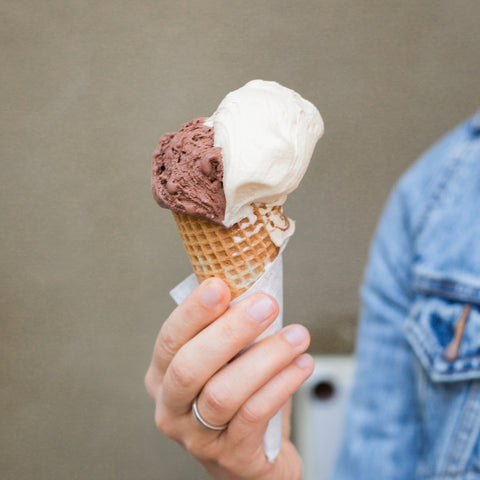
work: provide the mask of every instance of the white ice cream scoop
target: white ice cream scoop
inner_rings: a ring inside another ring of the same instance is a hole
[[[224,173],[223,184],[226,201],[224,224],[229,227],[252,214],[251,203],[260,203],[268,205],[282,205],[287,197],[298,185],[306,171],[318,139],[322,136],[324,129],[323,121],[317,108],[294,91],[273,81],[253,80],[239,89],[229,93],[223,100],[214,114],[206,121],[206,125],[214,127],[214,145],[220,147],[222,151]]]

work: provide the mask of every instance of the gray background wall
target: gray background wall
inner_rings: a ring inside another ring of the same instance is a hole
[[[326,134],[318,146],[306,178],[286,204],[286,213],[297,220],[297,232],[285,254],[286,320],[307,323],[314,336],[312,353],[350,353],[354,342],[357,292],[371,236],[385,199],[398,176],[436,138],[475,111],[480,102],[480,2],[443,0],[203,1],[65,1],[1,0],[1,193],[0,453],[0,476],[4,479],[164,479],[207,478],[187,455],[155,430],[152,404],[142,386],[157,329],[174,305],[167,291],[189,273],[189,266],[169,212],[157,208],[149,193],[150,158],[159,136],[195,116],[211,114],[225,94],[254,78],[274,79],[296,90],[317,105],[326,120]]]

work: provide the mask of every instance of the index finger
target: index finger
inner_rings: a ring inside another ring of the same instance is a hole
[[[176,308],[163,324],[156,340],[150,369],[154,370],[157,375],[163,375],[171,361],[180,348],[221,315],[227,309],[230,302],[231,294],[229,288],[222,280],[215,278],[210,278],[194,289],[184,302]]]

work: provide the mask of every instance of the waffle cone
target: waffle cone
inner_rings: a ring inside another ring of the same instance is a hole
[[[174,214],[175,220],[197,279],[201,282],[210,277],[218,277],[225,281],[230,287],[232,294],[232,299],[237,297],[247,290],[264,272],[267,265],[275,259],[279,252],[279,247],[273,243],[267,228],[270,215],[282,207],[274,207],[270,209],[254,206],[254,213],[257,219],[253,223],[247,218],[229,228],[224,227],[209,221],[188,216]]]

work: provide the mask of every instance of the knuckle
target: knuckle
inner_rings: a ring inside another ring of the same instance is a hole
[[[202,400],[204,404],[204,409],[207,411],[214,412],[221,415],[228,413],[229,405],[233,404],[232,403],[232,396],[229,390],[225,388],[220,388],[207,384],[202,393]]]
[[[264,417],[263,409],[259,408],[259,404],[253,404],[247,401],[242,407],[239,412],[243,422],[247,424],[256,424],[262,421]]]
[[[206,459],[206,454],[200,443],[196,437],[192,435],[189,435],[182,439],[182,443],[185,449],[195,457],[200,460]]]
[[[195,318],[199,313],[202,309],[200,302],[196,302],[192,301],[188,298],[180,307],[182,315],[186,318]]]
[[[182,440],[183,447],[198,460],[205,462],[216,461],[219,455],[218,442],[216,438],[211,440],[201,440],[197,437],[192,435],[187,437]]]
[[[158,430],[164,433],[167,435],[168,425],[167,417],[164,410],[158,403],[155,409],[155,424]]]
[[[179,359],[175,360],[175,358],[170,365],[167,371],[167,376],[165,379],[165,383],[171,383],[174,390],[178,390],[183,391],[189,389],[194,382],[196,377],[195,372],[180,360]]]
[[[147,370],[145,377],[144,378],[144,384],[147,391],[149,395],[153,398],[154,396],[155,388],[155,384],[151,367]]]
[[[157,404],[155,411],[155,424],[158,430],[168,437],[172,439],[177,440],[179,435],[178,426],[178,422],[170,416],[168,412],[165,407],[161,404]]]
[[[160,331],[158,338],[156,352],[163,358],[173,358],[179,347],[177,340],[174,334],[170,330],[167,325],[165,325]]]
[[[190,436],[183,439],[182,439],[181,443],[186,450],[195,457],[199,459],[201,459],[201,451],[196,441]]]
[[[242,334],[245,329],[238,328],[237,323],[232,321],[228,321],[223,323],[222,328],[222,333],[221,333],[224,338],[229,340],[229,342],[236,344],[242,339]]]

